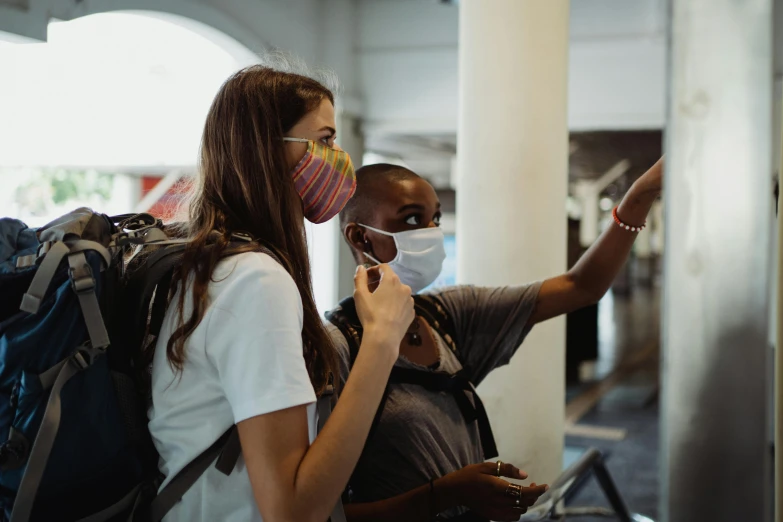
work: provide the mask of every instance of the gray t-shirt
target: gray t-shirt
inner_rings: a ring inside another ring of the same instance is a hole
[[[428,391],[417,384],[390,384],[389,395],[377,429],[366,445],[350,482],[353,503],[371,502],[394,497],[427,483],[430,479],[437,478],[466,466],[484,461],[477,422],[466,423],[452,393]],[[466,286],[451,287],[430,293],[439,298],[454,323],[459,357],[455,356],[441,338],[434,331],[441,362],[434,370],[411,362],[401,356],[395,366],[428,371],[440,371],[454,374],[466,367],[471,381],[477,385],[495,368],[507,364],[531,328],[527,323],[534,309],[541,283],[528,285],[493,288]],[[350,359],[348,343],[336,326],[327,324],[340,356],[343,382],[347,379]]]

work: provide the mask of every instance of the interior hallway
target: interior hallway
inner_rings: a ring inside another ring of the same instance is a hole
[[[630,511],[658,520],[659,480],[658,471],[659,417],[658,396],[660,352],[660,317],[661,293],[658,287],[646,288],[636,285],[630,295],[624,296],[611,292],[599,304],[599,360],[595,367],[595,380],[585,385],[568,387],[567,419],[575,424],[566,430],[566,465],[588,447],[596,447],[605,454],[607,467]],[[567,502],[567,506],[609,506],[595,479],[590,476]],[[588,521],[608,520],[605,518],[579,518]]]

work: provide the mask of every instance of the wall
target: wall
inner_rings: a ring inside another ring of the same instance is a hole
[[[356,13],[355,0],[255,0],[251,2],[238,0],[0,0],[0,30],[41,41],[46,39],[47,26],[50,19],[69,20],[95,13],[123,10],[177,15],[179,22],[208,35],[228,47],[246,49],[256,54],[275,49],[282,49],[303,58],[307,63],[333,69],[340,75],[345,97],[341,102],[358,112],[362,107],[353,98],[358,92],[354,69],[353,46],[355,24],[350,16]]]
[[[139,11],[159,17],[200,33],[241,59],[240,63],[252,63],[258,60],[257,56],[278,48],[302,58],[312,67],[331,69],[338,74],[340,82],[339,96],[337,101],[339,118],[356,118],[362,111],[356,72],[355,36],[357,10],[355,0],[256,0],[252,2],[240,0],[0,0],[0,35],[3,41],[46,41],[49,21],[53,18],[65,21],[108,11]],[[321,310],[331,308],[338,298],[336,277],[338,258],[339,231],[336,225],[328,224],[309,228],[309,237],[313,262],[313,278],[317,304]],[[360,149],[354,156],[361,159],[362,153]],[[347,134],[354,134],[352,125]]]
[[[366,127],[369,132],[410,134],[455,133],[457,122],[457,83],[458,7],[419,0],[374,0],[359,3],[360,25],[358,37],[359,76],[366,102],[365,109]],[[664,122],[665,48],[662,0],[572,0],[571,5],[571,34],[569,80],[569,126],[571,130],[628,129],[661,128]]]

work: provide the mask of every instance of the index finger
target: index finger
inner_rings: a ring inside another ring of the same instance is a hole
[[[511,464],[509,463],[502,463],[500,467],[500,476],[510,478],[523,480],[528,478],[528,476],[525,472],[520,470]]]
[[[368,285],[367,281],[368,281],[367,269],[363,265],[359,265],[355,274],[354,280],[355,288],[355,293],[362,295],[369,293]]]
[[[544,494],[549,488],[547,484],[535,485],[536,484],[526,487],[522,486],[522,495],[526,497],[538,497]]]

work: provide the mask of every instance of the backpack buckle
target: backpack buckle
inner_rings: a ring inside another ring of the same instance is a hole
[[[80,370],[84,370],[90,367],[99,357],[105,353],[105,348],[96,348],[88,341],[79,349],[75,352],[71,358],[73,362]]]
[[[69,277],[71,282],[71,286],[75,293],[80,294],[88,293],[93,291],[96,285],[91,266],[86,263],[81,267],[69,267]]]
[[[0,469],[5,470],[10,470],[19,468],[23,466],[27,460],[31,446],[29,441],[25,435],[11,426],[7,441],[0,446]]]

